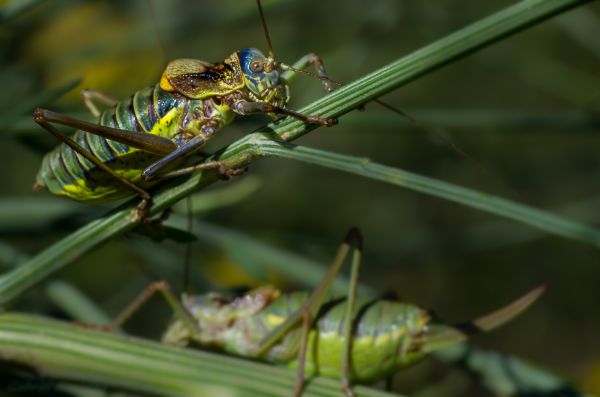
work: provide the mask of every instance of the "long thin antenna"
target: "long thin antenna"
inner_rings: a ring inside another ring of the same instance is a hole
[[[425,125],[412,116],[398,108],[390,104],[379,99],[374,99],[373,101],[408,120],[414,127],[427,134],[431,137],[440,141],[460,156],[475,165],[481,173],[490,177],[496,181],[514,196],[524,203],[530,204],[530,200],[521,193],[520,191],[513,187],[498,174],[489,168],[483,163],[468,153],[450,139],[445,136],[441,133],[430,127]]]
[[[146,0],[147,7],[154,27],[154,31],[158,45],[162,54],[163,63],[166,63],[168,59],[168,55],[163,35],[162,35],[158,20],[152,0]]]
[[[193,252],[192,241],[187,241],[185,249],[185,260],[183,276],[182,285],[182,292],[189,293],[191,275],[192,257]],[[186,198],[186,205],[187,227],[187,232],[193,235],[193,205],[191,197],[189,194]]]
[[[442,142],[460,156],[474,164],[482,174],[489,176],[501,185],[524,203],[529,203],[529,201],[521,192],[514,188],[501,177],[487,167],[483,163],[472,156],[461,148],[451,140],[435,130],[423,124],[412,116],[398,108],[386,102],[379,99],[374,99],[373,101],[408,120],[414,127],[434,138]],[[278,63],[283,69],[287,69],[295,72],[300,73],[312,78],[320,80],[326,80],[339,87],[341,87],[343,84],[332,79],[323,77],[305,70],[295,68],[286,64]]]
[[[269,55],[270,58],[274,58],[274,53],[272,43],[268,29],[266,22],[266,21],[260,0],[257,0],[257,4],[263,28],[268,45]]]

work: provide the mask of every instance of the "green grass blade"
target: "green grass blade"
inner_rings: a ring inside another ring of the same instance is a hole
[[[5,232],[25,232],[34,230],[38,230],[62,218],[75,215],[84,212],[86,207],[72,201],[65,200],[58,197],[47,197],[43,198],[27,197],[14,197],[8,197],[0,198],[0,231]]]
[[[449,35],[353,82],[342,87],[331,94],[311,104],[300,111],[304,114],[317,114],[328,117],[337,117],[355,109],[362,104],[378,97],[446,64],[458,59],[518,31],[566,10],[586,3],[591,0],[524,0]],[[310,125],[304,125],[297,120],[286,118],[271,129],[286,141],[293,140],[316,127]]]
[[[85,323],[94,324],[110,324],[112,319],[102,310],[88,297],[77,288],[71,284],[60,280],[56,280],[47,284],[45,288],[46,295],[51,302],[72,318]]]
[[[525,131],[529,134],[543,134],[559,129],[585,134],[594,134],[600,127],[600,116],[591,112],[581,110],[553,112],[549,111],[523,111],[504,109],[467,108],[455,107],[451,108],[414,108],[402,109],[423,124],[430,126],[439,126],[441,130],[451,132],[455,129],[461,133],[481,132],[482,128],[492,126],[498,129],[502,129],[502,133],[520,133]],[[409,123],[401,127],[398,122],[398,115],[385,109],[369,108],[368,112],[357,112],[348,114],[343,120],[343,126],[360,127],[374,129],[381,127],[395,127],[396,131],[415,130]]]
[[[228,185],[221,189],[202,192],[190,196],[191,202],[191,210],[192,214],[203,214],[218,209],[235,205],[241,203],[246,200],[259,189],[262,183],[259,177],[249,175],[235,184]],[[174,205],[174,210],[183,214],[187,214],[187,205],[184,201]]]
[[[17,17],[25,12],[42,3],[47,0],[11,0],[0,9],[0,21],[5,23]]]
[[[51,102],[74,88],[80,83],[80,79],[74,79],[58,87],[50,89],[32,97],[11,107],[10,111],[4,111],[0,117],[0,131],[5,130],[12,124],[22,119],[22,116],[27,113],[32,114],[35,108]]]
[[[182,349],[159,343],[79,328],[68,324],[35,316],[12,313],[0,314],[0,358],[35,368],[47,378],[56,378],[101,385],[106,387],[164,396],[241,396],[290,397],[295,379],[295,371],[236,358],[189,349]],[[316,378],[307,384],[303,397],[343,396],[339,380]],[[391,397],[399,395],[359,386],[354,389],[358,397]]]
[[[9,269],[26,260],[28,257],[19,250],[14,247],[10,244],[0,239],[0,268]]]
[[[559,396],[584,397],[582,393],[573,388],[567,381],[556,375],[514,356],[477,348],[471,345],[460,344],[432,353],[435,357],[445,362],[454,363],[459,363],[495,395],[514,396],[536,395],[541,397],[546,396]]]
[[[265,155],[269,155],[302,161],[363,176],[438,197],[473,208],[478,209],[527,224],[549,233],[584,242],[600,248],[600,230],[590,226],[571,221],[548,212],[496,196],[416,174],[396,168],[386,166],[372,162],[369,159],[339,154],[322,150],[304,147],[292,144],[273,141],[263,137],[256,144]]]
[[[525,0],[481,20],[363,77],[316,101],[301,111],[306,114],[318,113],[327,116],[339,116],[374,98],[378,97],[424,74],[533,24],[573,7],[586,3],[590,0]],[[5,305],[42,279],[61,268],[86,252],[116,236],[132,229],[137,224],[130,218],[137,200],[108,215],[85,226],[42,252],[18,268],[0,277],[0,305]],[[267,126],[233,144],[218,155],[232,168],[244,167],[258,157],[252,142],[265,133],[276,133],[280,139],[287,141],[294,140],[316,127],[286,118]],[[216,172],[204,172],[166,185],[154,195],[154,204],[150,212],[155,215],[197,189],[211,184],[219,179]]]

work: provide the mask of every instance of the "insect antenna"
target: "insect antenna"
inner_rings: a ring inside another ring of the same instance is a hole
[[[456,153],[463,158],[472,163],[478,168],[481,173],[490,177],[523,202],[529,204],[530,200],[527,199],[523,194],[513,187],[499,175],[491,170],[483,163],[468,153],[455,143],[441,133],[430,127],[422,123],[413,116],[394,106],[386,102],[379,99],[372,100],[387,109],[405,118],[416,128],[425,133],[430,137],[436,139],[452,149]],[[340,88],[343,84],[339,82],[308,71],[296,68],[281,62],[275,63],[283,69],[299,73],[317,80],[328,81]]]
[[[269,58],[274,59],[274,53],[272,43],[268,29],[265,16],[263,10],[260,0],[256,0],[261,20],[261,21],[265,35],[265,37],[267,41],[269,53]]]
[[[185,262],[183,272],[182,280],[181,291],[186,292],[190,291],[191,268],[191,264],[193,253],[193,249],[192,242],[187,242],[185,248]],[[193,203],[190,195],[186,196],[186,229],[189,234],[193,234]]]
[[[153,0],[146,0],[146,3],[154,29],[156,41],[161,52],[162,62],[166,63],[170,58],[167,50],[166,41],[159,25],[156,10],[154,6]],[[185,256],[182,275],[181,286],[181,291],[186,292],[190,291],[191,270],[193,257],[193,246],[191,241],[185,242]],[[186,200],[186,232],[193,235],[193,205],[191,197],[187,195]]]
[[[154,29],[156,40],[160,49],[163,63],[165,63],[169,59],[168,54],[166,47],[164,38],[161,31],[153,4],[152,0],[146,0],[147,5]]]
[[[386,102],[379,99],[374,99],[373,101],[408,120],[412,125],[429,136],[440,141],[445,145],[449,147],[456,153],[463,158],[475,165],[482,174],[489,176],[510,192],[517,198],[523,202],[528,204],[531,202],[524,195],[512,186],[503,178],[497,173],[493,171],[480,161],[468,153],[451,140],[435,129],[428,126],[422,123],[414,117],[398,108]]]

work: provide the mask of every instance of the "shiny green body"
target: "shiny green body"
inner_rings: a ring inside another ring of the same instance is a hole
[[[198,322],[200,332],[194,334],[179,320],[172,323],[162,339],[169,344],[185,344],[192,342],[207,346],[212,346],[236,355],[253,358],[259,358],[277,364],[296,368],[302,328],[300,324],[285,335],[280,342],[273,346],[261,357],[256,355],[262,340],[305,304],[310,293],[306,291],[280,295],[276,289],[266,287],[229,301],[216,294],[186,297],[183,303],[186,308]],[[386,300],[368,300],[359,299],[353,327],[350,380],[361,382],[369,382],[378,380],[425,357],[429,317],[428,313],[414,305]],[[310,331],[305,366],[305,374],[341,377],[344,340],[342,331],[346,302],[345,298],[331,298],[324,302]]]
[[[271,286],[264,286],[232,299],[216,293],[197,295],[183,295],[181,300],[171,292],[167,282],[155,282],[144,290],[115,320],[113,328],[122,323],[156,292],[160,292],[174,311],[175,317],[163,336],[164,343],[184,346],[193,343],[244,357],[263,360],[276,364],[296,368],[296,384],[293,397],[301,397],[306,374],[341,378],[341,386],[347,397],[353,397],[352,384],[356,382],[370,382],[382,379],[424,358],[428,353],[466,340],[469,335],[490,331],[513,319],[530,306],[544,291],[544,286],[537,287],[508,305],[471,321],[455,326],[432,321],[428,312],[415,305],[390,300],[361,298],[357,296],[358,276],[362,251],[362,237],[358,229],[352,228],[347,234],[322,280],[311,292],[284,293]],[[350,252],[352,265],[347,296],[329,294],[331,285]]]
[[[130,97],[102,113],[98,121],[99,125],[140,133],[157,135],[177,142],[187,139],[180,132],[192,130],[198,118],[210,119],[215,129],[219,129],[232,121],[235,115],[228,107],[216,103],[212,98],[202,99],[191,99],[179,94],[166,92],[158,84],[139,91]],[[37,182],[47,187],[50,192],[80,201],[97,202],[106,202],[129,196],[131,192],[125,189],[90,161],[84,158],[67,145],[62,143],[46,155],[37,177]],[[74,134],[73,139],[124,178],[146,188],[153,183],[142,183],[141,175],[145,168],[159,160],[160,156],[93,134],[79,130]]]
[[[177,166],[186,157],[196,152],[217,132],[232,121],[236,116],[251,113],[265,113],[272,116],[276,113],[291,112],[283,108],[288,100],[288,89],[285,80],[274,66],[274,60],[263,55],[259,50],[249,48],[232,53],[224,62],[215,64],[193,59],[180,59],[172,61],[166,68],[160,82],[154,86],[145,88],[101,113],[98,121],[101,131],[77,131],[73,137],[74,143],[97,160],[96,164],[76,150],[71,143],[65,141],[46,155],[37,176],[35,187],[44,187],[54,194],[66,196],[79,201],[94,202],[106,202],[130,196],[136,192],[125,188],[119,179],[128,181],[143,189],[155,183],[159,176]],[[160,148],[138,137],[139,144],[126,144],[130,138],[119,141],[107,128],[118,129],[120,133],[142,136],[152,135],[162,138]],[[44,123],[48,112],[40,110],[36,120],[48,129],[48,125]],[[110,175],[99,167],[99,163],[111,169],[117,175]]]

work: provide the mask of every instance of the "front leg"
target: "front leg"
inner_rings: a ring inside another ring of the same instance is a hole
[[[280,106],[264,102],[252,102],[241,99],[234,102],[230,105],[231,109],[236,113],[243,115],[254,113],[277,114],[290,116],[309,124],[315,124],[327,126],[332,126],[338,123],[336,118],[325,118],[314,115],[309,116]]]
[[[203,130],[204,132],[197,135],[175,150],[160,159],[146,168],[142,173],[142,178],[146,181],[153,181],[167,179],[196,172],[205,170],[218,169],[221,176],[225,179],[242,174],[245,170],[230,169],[220,161],[210,161],[201,164],[172,171],[165,170],[176,161],[195,153],[214,135],[214,128],[210,127]],[[182,135],[187,133],[182,131]]]
[[[278,63],[281,69],[285,70],[281,75],[281,79],[287,84],[292,80],[300,73],[306,74],[314,77],[314,74],[304,71],[308,66],[313,65],[317,73],[316,77],[322,82],[327,92],[332,92],[336,87],[341,85],[328,77],[323,62],[320,57],[313,53],[309,53],[304,56],[292,66],[282,63]]]
[[[167,167],[176,161],[194,153],[202,147],[210,137],[210,135],[198,135],[173,151],[147,167],[142,173],[142,178],[146,181],[159,180]]]
[[[94,117],[99,117],[101,113],[94,102],[96,100],[110,107],[115,107],[119,101],[114,98],[108,95],[98,91],[86,88],[81,92],[83,99],[85,105]]]

